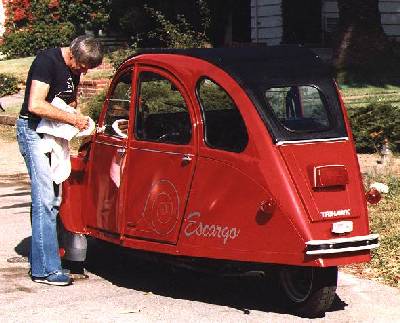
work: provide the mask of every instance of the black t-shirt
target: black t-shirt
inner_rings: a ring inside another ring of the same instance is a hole
[[[28,111],[28,102],[32,80],[36,80],[50,85],[49,91],[45,101],[50,102],[56,97],[63,99],[68,104],[72,102],[76,99],[77,89],[80,80],[80,76],[72,73],[72,72],[66,64],[62,56],[61,49],[59,48],[51,48],[39,52],[32,64],[29,71],[27,79],[24,100],[20,113],[20,115],[35,119],[40,119],[37,115],[33,114]]]

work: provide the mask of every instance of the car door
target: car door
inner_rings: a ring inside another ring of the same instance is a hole
[[[100,118],[98,130],[91,148],[91,158],[88,182],[87,205],[87,221],[88,228],[96,229],[104,232],[118,235],[120,230],[118,214],[118,200],[120,189],[127,142],[127,130],[131,98],[132,70],[128,69],[118,74],[113,81],[104,107],[105,111]]]
[[[176,243],[179,231],[184,213],[196,162],[194,121],[194,111],[188,96],[183,87],[174,76],[164,71],[151,67],[141,67],[138,71],[136,96],[135,101],[135,120],[132,139],[129,143],[126,171],[126,195],[124,195],[124,233],[128,238],[132,237],[168,243]]]

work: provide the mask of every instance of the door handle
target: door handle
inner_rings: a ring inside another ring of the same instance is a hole
[[[182,164],[185,165],[186,165],[192,161],[192,156],[188,154],[185,154],[182,158]]]
[[[117,150],[117,154],[118,153],[121,155],[125,154],[126,150],[125,148],[118,148]]]

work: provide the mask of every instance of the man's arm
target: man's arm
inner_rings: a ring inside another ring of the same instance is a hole
[[[61,110],[54,107],[49,103],[45,99],[49,90],[49,84],[36,80],[32,80],[28,105],[28,110],[42,118],[46,118],[70,124],[74,126],[80,130],[86,129],[88,124],[88,118],[79,113],[75,114],[69,113]]]

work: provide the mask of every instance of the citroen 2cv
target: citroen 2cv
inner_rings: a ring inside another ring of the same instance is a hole
[[[217,263],[220,269],[226,264],[238,271],[257,270],[275,274],[286,304],[296,313],[309,316],[321,315],[332,305],[337,285],[337,266],[370,261],[370,249],[378,247],[378,235],[370,234],[365,195],[351,132],[342,100],[328,69],[313,52],[297,45],[258,48],[214,49],[171,49],[143,51],[125,60],[118,69],[111,83],[96,129],[90,140],[82,145],[77,156],[72,157],[72,172],[63,189],[63,203],[60,211],[62,222],[69,235],[65,247],[67,260],[84,260],[85,249],[84,235],[90,236],[123,246],[159,254],[168,254],[179,263],[202,266]]]

